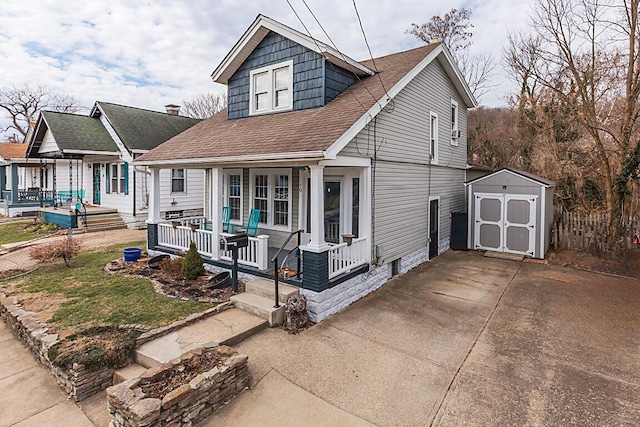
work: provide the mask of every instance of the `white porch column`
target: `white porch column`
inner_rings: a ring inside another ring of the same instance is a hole
[[[223,203],[222,196],[223,174],[223,168],[211,168],[207,170],[208,174],[209,200],[210,211],[209,216],[211,223],[211,229],[213,234],[212,251],[212,255],[213,259],[219,259],[220,253],[219,244],[218,244],[222,230],[222,209]]]
[[[160,214],[160,169],[156,168],[150,168],[151,174],[151,178],[149,188],[149,205],[148,218],[146,222],[149,224],[156,224],[162,221]]]
[[[311,198],[310,203],[311,213],[310,211],[311,227],[311,241],[306,245],[305,250],[312,252],[324,252],[330,247],[324,239],[324,196],[323,165],[310,165],[310,181],[311,189],[309,197]]]
[[[374,219],[372,216],[372,205],[373,201],[371,196],[372,192],[371,166],[363,167],[360,174],[360,185],[359,230],[360,237],[366,236],[368,240],[367,248],[369,253],[363,254],[368,262],[374,261],[372,257],[373,250],[372,245],[372,222]]]

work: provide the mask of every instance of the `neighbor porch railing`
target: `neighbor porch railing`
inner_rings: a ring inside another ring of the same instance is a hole
[[[9,202],[13,205],[28,204],[41,203],[39,202],[48,203],[53,203],[55,196],[55,192],[51,190],[17,190],[17,200],[13,201],[13,195],[11,190],[2,190],[0,198]]]
[[[369,251],[366,237],[353,239],[352,244],[349,246],[345,243],[338,244],[331,247],[328,256],[329,279],[333,278],[354,268],[367,263],[368,262],[367,257]]]
[[[178,220],[174,223],[158,223],[158,244],[162,246],[183,251],[187,251],[192,240],[196,245],[198,252],[202,255],[213,258],[214,250],[219,244],[219,237],[215,237],[212,231],[198,228],[199,224],[191,223],[194,225],[177,225]],[[262,235],[255,237],[249,237],[249,246],[238,250],[238,263],[244,265],[254,267],[262,270],[266,270],[268,266],[268,235]],[[226,261],[232,261],[231,252],[221,252],[220,259]],[[185,218],[185,223],[189,223]]]

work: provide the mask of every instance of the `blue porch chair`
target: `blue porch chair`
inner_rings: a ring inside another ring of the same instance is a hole
[[[223,224],[222,231],[226,233],[233,233],[234,229],[233,231],[234,225],[230,224],[231,214],[231,206],[224,206],[223,209],[222,214]]]
[[[256,237],[257,235],[258,226],[260,218],[261,210],[259,209],[251,209],[250,213],[247,227],[245,228],[245,232],[248,236],[252,237]]]

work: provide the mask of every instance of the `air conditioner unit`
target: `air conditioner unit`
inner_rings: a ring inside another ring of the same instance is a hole
[[[460,138],[460,131],[458,130],[452,130],[451,133],[451,137],[452,139],[456,139]]]

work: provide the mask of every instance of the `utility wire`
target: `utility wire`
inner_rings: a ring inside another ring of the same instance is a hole
[[[341,56],[342,58],[349,67],[351,71],[376,103],[378,103],[378,98],[374,96],[364,83],[362,81],[347,59],[345,55],[339,50],[337,46],[324,28],[305,0],[301,0],[306,7],[319,26],[334,48]]]
[[[319,52],[323,52],[319,45],[317,41],[311,34],[311,33],[291,3],[290,0],[286,0],[289,6],[298,19],[301,24],[318,49]],[[368,110],[357,97],[353,92],[350,86],[348,88],[351,94],[358,103],[363,110],[363,111],[367,112]],[[332,64],[329,60],[328,62],[334,71],[336,71]],[[357,76],[358,78],[357,74],[353,73]]]
[[[391,104],[389,111],[390,113],[395,107],[394,102],[387,90],[381,78],[375,62],[375,58],[373,57],[372,52],[370,46],[368,42],[361,18],[357,7],[356,0],[353,0],[353,4],[354,8],[363,36],[366,45],[371,59],[372,61],[373,67],[384,91]]]

